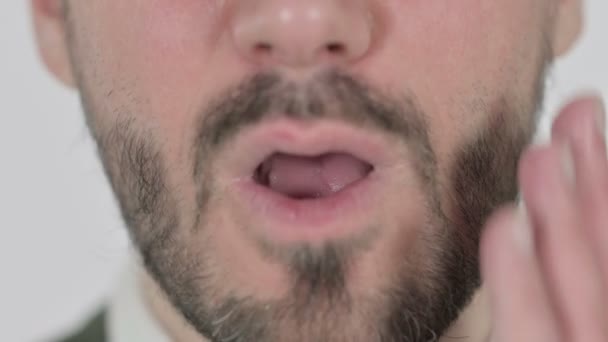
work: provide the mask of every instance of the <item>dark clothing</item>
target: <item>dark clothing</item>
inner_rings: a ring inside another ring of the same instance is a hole
[[[68,338],[57,341],[58,342],[107,342],[106,329],[106,311],[102,310],[94,316],[91,320],[86,323],[82,329]]]

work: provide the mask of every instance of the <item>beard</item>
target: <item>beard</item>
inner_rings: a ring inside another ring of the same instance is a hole
[[[203,336],[214,342],[235,341],[436,341],[465,308],[480,285],[478,248],[484,222],[496,208],[517,198],[516,171],[519,157],[535,131],[538,109],[542,100],[544,73],[547,59],[542,59],[533,93],[526,100],[504,97],[490,102],[480,100],[486,119],[476,134],[456,149],[448,181],[440,184],[436,154],[430,140],[430,130],[426,122],[428,115],[417,104],[414,95],[392,97],[375,90],[360,80],[335,70],[320,74],[304,85],[286,82],[278,74],[262,73],[225,92],[200,112],[192,148],[191,174],[197,191],[195,210],[183,211],[178,190],[169,185],[169,168],[154,134],[141,129],[133,115],[123,114],[109,127],[90,127],[97,141],[102,161],[132,238],[140,252],[146,268],[178,311]],[[366,297],[352,295],[348,285],[349,274],[355,258],[369,249],[377,235],[382,234],[383,227],[376,227],[367,234],[347,240],[325,242],[322,246],[300,245],[279,246],[262,239],[251,239],[267,261],[281,264],[291,280],[288,295],[276,300],[262,300],[225,291],[219,277],[213,248],[192,244],[192,237],[214,228],[206,224],[209,204],[215,197],[212,172],[214,160],[240,131],[266,120],[280,119],[276,113],[294,120],[314,121],[332,119],[390,135],[412,151],[417,179],[425,191],[425,226],[415,228],[422,233],[414,251],[404,251],[403,260],[390,260],[400,265],[384,286]],[[84,106],[89,116],[94,116],[86,91],[81,86]]]

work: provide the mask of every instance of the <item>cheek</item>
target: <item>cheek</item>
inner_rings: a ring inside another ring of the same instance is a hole
[[[391,89],[402,89],[405,84],[425,106],[439,107],[448,103],[455,105],[465,99],[492,92],[502,91],[513,85],[517,78],[526,76],[526,72],[537,66],[537,55],[544,30],[541,6],[532,4],[526,0],[499,0],[493,1],[471,0],[452,1],[448,0],[431,1],[392,1],[386,10],[397,15],[386,15],[385,38],[379,47],[378,58],[370,60],[366,71],[371,71],[379,82],[386,80],[394,82]]]
[[[238,76],[238,70],[221,68],[216,61],[227,60],[223,49],[218,48],[226,39],[219,33],[224,19],[218,8],[219,1],[181,0],[131,0],[127,1],[95,1],[89,6],[83,6],[84,16],[88,22],[81,22],[77,31],[79,38],[79,63],[85,64],[79,68],[87,73],[84,78],[95,109],[95,120],[103,126],[109,125],[120,115],[131,115],[142,128],[147,128],[156,132],[172,165],[187,161],[188,144],[192,142],[192,123],[207,99],[213,96]]]
[[[101,77],[112,79],[116,84],[123,85],[129,82],[125,90],[132,91],[139,99],[140,105],[149,107],[139,111],[139,115],[171,116],[174,121],[180,121],[178,116],[185,113],[178,107],[189,105],[182,100],[188,98],[188,91],[193,92],[201,89],[197,85],[200,75],[204,73],[204,62],[208,60],[211,52],[207,46],[209,33],[213,24],[201,15],[209,13],[203,9],[202,1],[177,1],[155,0],[150,4],[144,4],[137,6],[127,2],[114,2],[103,9],[110,13],[101,13],[100,17],[108,19],[112,18],[112,22],[101,23],[99,27],[105,27],[104,32],[95,36],[104,52],[104,58],[98,62],[107,73]]]
[[[389,92],[400,95],[406,88],[429,116],[428,121],[431,131],[431,138],[440,162],[447,166],[454,148],[462,143],[486,121],[491,107],[503,97],[508,101],[519,102],[529,109],[529,100],[535,93],[542,60],[545,56],[546,12],[546,3],[542,1],[532,2],[525,0],[498,0],[492,1],[474,0],[394,1],[387,2],[385,10],[386,25],[382,34],[386,36],[379,44],[376,58],[361,66],[360,72],[364,75],[371,75],[373,82],[386,87]]]

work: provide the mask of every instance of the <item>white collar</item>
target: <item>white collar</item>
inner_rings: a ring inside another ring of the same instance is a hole
[[[143,294],[138,276],[139,269],[132,257],[131,261],[121,277],[115,290],[109,301],[107,314],[106,327],[109,342],[131,342],[135,341],[158,342],[171,342],[165,333],[159,323],[151,314],[144,301]]]

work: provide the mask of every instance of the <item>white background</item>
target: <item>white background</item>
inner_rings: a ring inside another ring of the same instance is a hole
[[[31,33],[27,1],[4,1],[0,2],[0,342],[18,342],[45,341],[41,338],[70,328],[95,308],[110,291],[127,253],[128,242],[116,207],[96,157],[94,148],[84,123],[76,94],[58,85],[43,69],[37,58]],[[551,78],[548,96],[547,113],[551,113],[568,98],[582,90],[593,90],[608,94],[608,0],[588,0],[588,27],[578,49],[566,59],[558,63]]]

